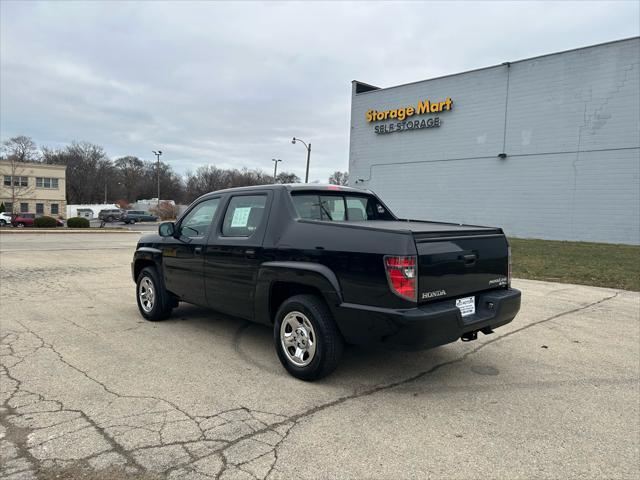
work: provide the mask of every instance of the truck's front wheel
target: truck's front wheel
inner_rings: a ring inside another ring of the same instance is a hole
[[[144,267],[141,271],[138,277],[136,287],[136,295],[138,307],[140,312],[145,319],[152,321],[156,321],[164,319],[170,315],[173,306],[168,293],[164,287],[156,269],[152,267]]]
[[[303,294],[294,296],[284,301],[277,312],[274,328],[274,342],[279,359],[290,374],[303,380],[313,380],[321,378],[332,372],[338,364],[344,349],[344,343],[340,333],[327,306],[322,299],[314,295]]]

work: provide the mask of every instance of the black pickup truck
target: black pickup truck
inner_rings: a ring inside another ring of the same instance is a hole
[[[345,343],[360,344],[376,343],[405,348],[429,348],[458,340],[471,340],[511,321],[520,309],[520,291],[510,288],[510,251],[502,229],[456,224],[398,219],[372,192],[345,187],[304,184],[243,187],[209,193],[196,200],[176,223],[166,222],[159,225],[159,234],[141,237],[131,263],[138,307],[143,317],[153,321],[167,318],[180,301],[207,307],[226,314],[272,326],[275,348],[283,365],[293,376],[310,381],[328,374],[338,365]]]

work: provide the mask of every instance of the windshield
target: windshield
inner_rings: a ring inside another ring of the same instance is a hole
[[[340,221],[394,220],[393,216],[375,197],[367,195],[336,193],[310,193],[292,194],[293,203],[300,218],[310,220]]]

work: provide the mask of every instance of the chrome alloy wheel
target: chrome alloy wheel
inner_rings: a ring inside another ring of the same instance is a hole
[[[298,311],[292,311],[286,315],[281,324],[280,333],[281,345],[289,361],[295,366],[302,367],[307,366],[313,359],[316,353],[317,341],[315,331],[310,321],[306,315]]]
[[[155,298],[155,294],[153,282],[150,278],[145,276],[141,279],[140,284],[138,288],[138,292],[140,304],[143,310],[148,313],[152,311],[154,306]]]

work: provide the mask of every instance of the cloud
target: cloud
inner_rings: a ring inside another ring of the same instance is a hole
[[[348,169],[350,80],[357,79],[380,86],[389,86],[576,47],[638,35],[638,2],[531,3],[525,2],[409,3],[179,2],[4,2],[0,3],[0,134],[3,139],[16,134],[30,135],[41,145],[56,146],[80,139],[103,145],[112,157],[129,154],[152,159],[151,149],[163,149],[165,159],[180,173],[204,164],[271,169],[271,158],[283,158],[281,168],[303,176],[306,157],[303,147],[289,143],[293,135],[313,143],[311,178],[325,180],[332,171]]]

